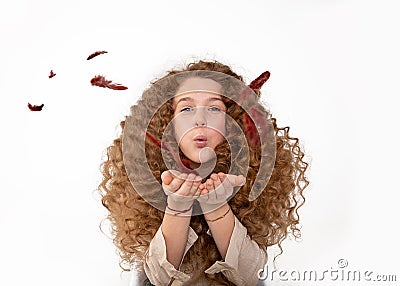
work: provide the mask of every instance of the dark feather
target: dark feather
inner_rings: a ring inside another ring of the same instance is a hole
[[[44,104],[38,105],[33,105],[29,103],[28,104],[28,108],[32,111],[41,111],[44,106]]]
[[[89,60],[99,55],[104,54],[109,52],[106,51],[97,51],[91,54],[87,57],[87,60]]]

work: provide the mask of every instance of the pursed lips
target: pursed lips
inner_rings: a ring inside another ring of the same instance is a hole
[[[193,140],[199,148],[200,147],[204,147],[207,143],[207,137],[203,135],[198,135],[196,136],[195,136]]]

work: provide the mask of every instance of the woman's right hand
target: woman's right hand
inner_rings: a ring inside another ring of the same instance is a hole
[[[192,214],[189,211],[195,199],[199,196],[201,191],[199,187],[201,183],[201,177],[194,174],[181,173],[175,170],[168,170],[161,173],[162,187],[164,191],[167,196],[167,205],[166,212],[173,214],[179,214],[184,215],[185,213]]]

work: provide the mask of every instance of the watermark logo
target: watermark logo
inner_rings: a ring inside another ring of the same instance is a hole
[[[271,272],[267,264],[257,272],[259,280],[280,281],[289,281],[293,282],[298,281],[304,282],[305,281],[344,281],[359,282],[363,281],[370,282],[397,282],[397,275],[393,274],[387,274],[375,273],[374,271],[368,270],[348,269],[349,264],[347,259],[339,259],[337,262],[337,267],[330,267],[330,269],[322,270],[272,270]]]
[[[339,268],[344,268],[348,266],[348,261],[345,259],[340,259],[339,258],[338,263]]]
[[[219,144],[226,141],[228,146],[222,153],[230,152],[230,161],[226,165],[230,168],[224,172],[231,175],[247,177],[248,171],[251,167],[250,163],[250,150],[259,144],[261,152],[258,171],[252,183],[248,198],[249,202],[255,200],[265,188],[274,170],[276,153],[276,144],[274,122],[265,102],[261,103],[258,96],[253,89],[234,77],[226,74],[212,71],[185,71],[156,81],[145,91],[139,101],[131,107],[131,115],[126,117],[125,122],[122,143],[123,160],[126,173],[135,190],[147,203],[162,211],[166,209],[165,193],[158,177],[153,174],[162,164],[169,170],[177,171],[181,173],[194,173],[204,179],[208,177],[214,169],[217,157],[215,150]],[[225,110],[219,105],[213,106],[206,102],[205,106],[192,103],[195,97],[208,98],[208,102],[219,102],[224,100],[235,104],[235,109],[229,108]],[[198,215],[203,214],[203,210],[195,205],[190,215]],[[178,111],[174,110],[179,102],[190,102],[190,105],[182,105]],[[227,195],[227,200],[234,195],[240,189],[235,187],[234,193]],[[218,145],[212,143],[211,138],[218,138]],[[160,149],[161,156],[154,156]],[[199,136],[198,140],[194,140],[195,133]],[[207,139],[205,135],[213,134]],[[201,128],[207,128],[205,133]]]

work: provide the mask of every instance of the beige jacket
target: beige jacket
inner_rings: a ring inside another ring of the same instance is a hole
[[[247,230],[235,215],[235,224],[226,255],[225,261],[216,261],[212,266],[205,270],[205,273],[212,274],[220,272],[232,283],[239,286],[255,286],[259,282],[258,275],[258,271],[263,268],[267,261],[266,250],[260,248],[256,242],[250,239],[247,234]],[[184,286],[195,285],[189,281],[191,277],[183,272],[185,266],[181,264],[178,271],[166,258],[166,245],[160,226],[152,240],[146,254],[144,266],[144,270],[151,283],[157,286],[162,285],[171,285],[175,286],[180,285]],[[194,230],[189,225],[189,232],[183,258],[194,243],[198,237]],[[202,278],[196,285],[207,285],[205,278]],[[211,235],[210,231],[206,232]]]

